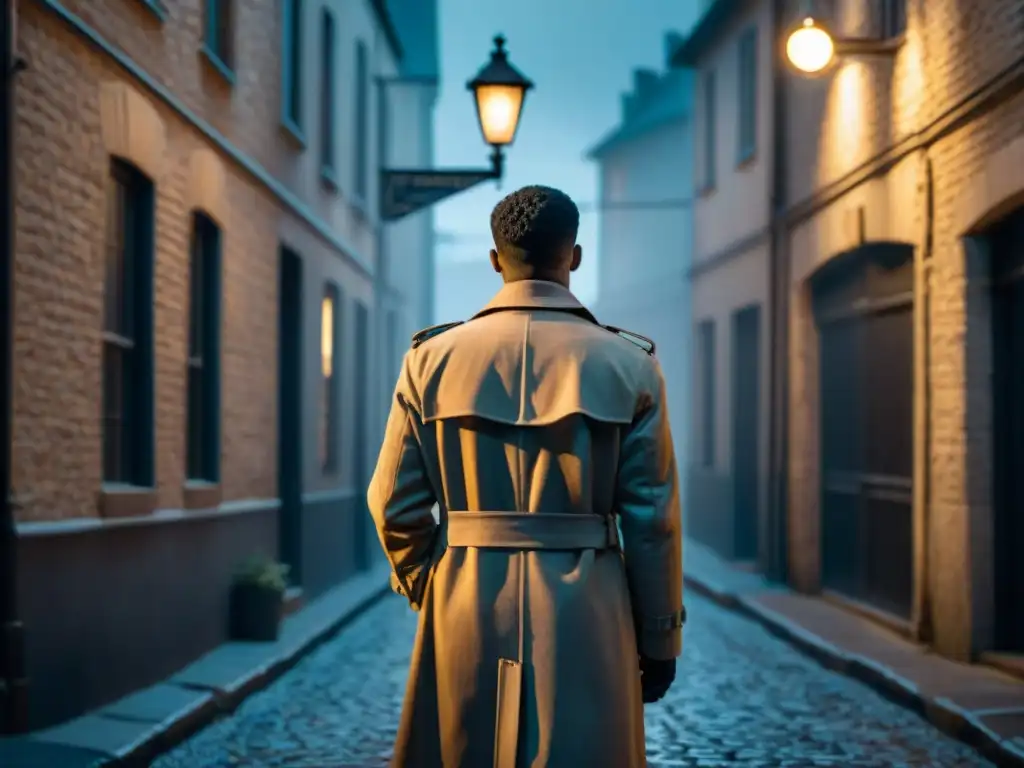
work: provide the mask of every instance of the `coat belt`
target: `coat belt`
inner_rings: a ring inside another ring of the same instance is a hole
[[[618,529],[614,517],[585,513],[538,513],[495,511],[449,511],[447,517],[447,539],[449,547],[497,548],[523,550],[601,550],[619,547]]]

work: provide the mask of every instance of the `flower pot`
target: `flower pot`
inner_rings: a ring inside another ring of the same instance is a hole
[[[229,635],[231,640],[272,642],[277,640],[283,611],[283,593],[280,589],[253,584],[241,583],[232,586],[229,601]]]

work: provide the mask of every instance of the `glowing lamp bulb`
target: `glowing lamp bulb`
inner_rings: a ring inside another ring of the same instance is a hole
[[[517,85],[480,85],[476,93],[477,107],[481,126],[486,142],[494,146],[506,145],[511,143],[515,135],[524,96],[524,89]]]
[[[787,57],[792,65],[800,71],[813,74],[824,70],[832,60],[835,52],[835,48],[833,40],[829,33],[815,23],[812,17],[806,17],[802,25],[791,33],[787,41],[786,48]]]

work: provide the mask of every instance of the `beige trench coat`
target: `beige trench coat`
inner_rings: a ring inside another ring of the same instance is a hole
[[[680,510],[676,470],[660,368],[651,353],[597,322],[567,289],[548,281],[523,281],[506,285],[469,323],[419,333],[404,361],[368,499],[382,545],[394,569],[393,587],[421,612],[393,765],[405,768],[601,768],[635,768],[646,764],[637,644],[651,657],[675,658],[681,651],[682,597]],[[616,538],[614,514],[618,516],[622,547],[607,548]],[[439,503],[440,524],[430,510]]]

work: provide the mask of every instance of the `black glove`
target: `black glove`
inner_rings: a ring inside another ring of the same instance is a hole
[[[676,673],[676,659],[654,659],[641,655],[639,661],[641,676],[642,698],[643,703],[655,703],[665,696],[674,681]]]

